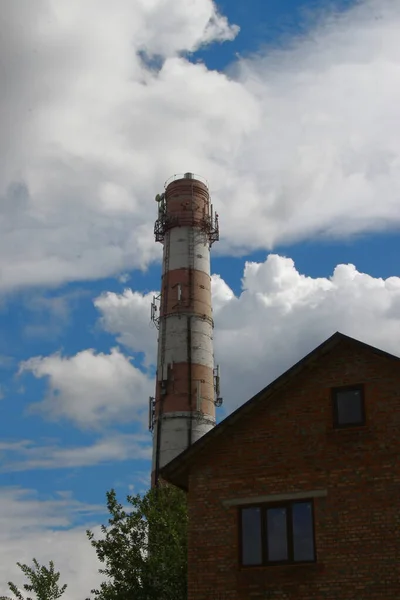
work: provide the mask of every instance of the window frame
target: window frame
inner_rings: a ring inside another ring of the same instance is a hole
[[[238,506],[238,538],[239,542],[238,547],[238,555],[240,569],[248,569],[264,567],[285,566],[310,565],[317,563],[316,535],[315,520],[315,510],[314,499],[306,496],[304,498],[292,500],[277,501],[253,504],[249,504]],[[313,560],[294,560],[293,516],[292,506],[296,504],[303,504],[307,503],[311,505],[312,526],[312,533],[314,556]],[[242,510],[250,508],[259,508],[261,511],[261,563],[252,565],[247,565],[243,563],[243,549],[242,545],[243,541]],[[286,508],[286,523],[287,525],[286,534],[288,553],[288,559],[280,561],[268,561],[268,541],[267,518],[267,511],[272,508]]]
[[[332,388],[332,397],[333,419],[333,429],[350,429],[360,427],[364,427],[366,423],[365,396],[364,385],[362,384],[356,384],[354,385],[340,386]],[[355,423],[340,423],[339,418],[338,401],[338,394],[341,392],[356,391],[360,391],[361,395],[361,420]]]

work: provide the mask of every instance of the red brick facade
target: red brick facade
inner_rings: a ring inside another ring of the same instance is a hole
[[[189,600],[251,600],[268,598],[279,600],[400,600],[400,361],[379,353],[346,337],[332,349],[303,368],[279,390],[258,401],[253,408],[209,441],[191,460],[188,481],[189,522],[188,559]],[[313,564],[258,567],[239,567],[238,506],[225,506],[229,501],[276,494],[306,493],[315,490],[322,492],[314,500],[315,534],[317,561]],[[366,426],[338,430],[333,428],[331,387],[364,383]]]

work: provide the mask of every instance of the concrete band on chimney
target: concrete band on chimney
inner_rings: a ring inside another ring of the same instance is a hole
[[[155,226],[156,240],[163,243],[163,265],[160,297],[153,299],[152,315],[159,331],[155,398],[150,399],[150,427],[153,433],[152,485],[158,485],[158,473],[160,469],[211,429],[215,424],[215,407],[221,400],[219,396],[219,371],[214,368],[212,307],[211,302],[210,253],[211,244],[219,238],[218,217],[213,211],[207,185],[189,172],[165,185],[165,193],[156,197],[160,211]]]

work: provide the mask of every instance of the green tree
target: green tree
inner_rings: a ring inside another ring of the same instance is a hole
[[[56,600],[60,598],[67,588],[67,583],[60,588],[58,584],[60,573],[54,571],[54,564],[51,560],[48,567],[40,565],[34,557],[33,561],[34,567],[29,566],[18,562],[17,564],[30,582],[23,585],[25,592],[34,592],[37,600]],[[11,591],[18,600],[25,600],[18,587],[14,583],[10,582],[8,584]],[[29,597],[26,600],[35,600]]]
[[[130,506],[128,513],[117,500],[115,490],[107,491],[107,507],[111,516],[107,526],[101,526],[103,538],[95,541],[93,532],[88,530],[87,535],[99,559],[106,566],[98,571],[107,577],[99,588],[91,591],[97,600],[187,600],[187,514],[186,495],[180,490],[170,486],[162,486],[150,490],[143,496],[127,496],[127,501]]]

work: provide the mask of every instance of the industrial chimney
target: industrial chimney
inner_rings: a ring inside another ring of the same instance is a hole
[[[159,214],[154,227],[155,239],[163,244],[163,265],[160,295],[153,299],[151,316],[158,329],[158,353],[155,398],[151,397],[149,405],[149,427],[153,435],[152,485],[157,487],[159,480],[159,470],[215,426],[215,407],[222,404],[219,389],[219,368],[214,368],[213,339],[213,325],[211,299],[210,254],[211,245],[219,239],[218,215],[213,213],[207,182],[191,173],[173,176],[165,185],[165,192],[156,196]]]

